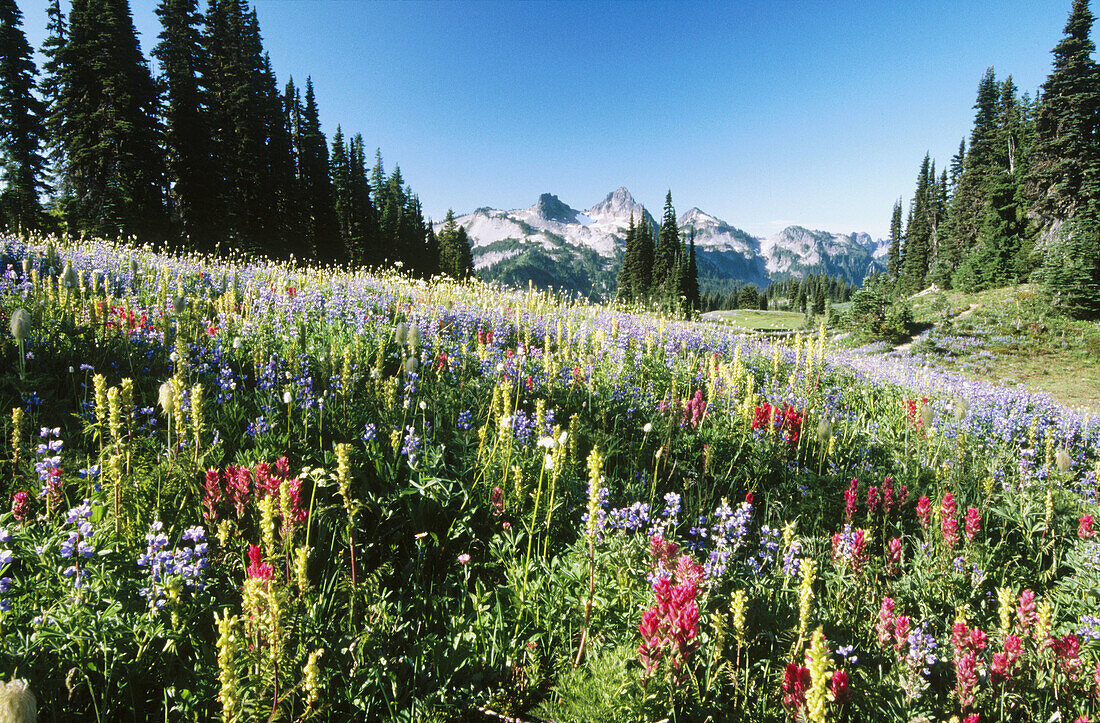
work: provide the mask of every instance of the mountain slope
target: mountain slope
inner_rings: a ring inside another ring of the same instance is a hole
[[[625,187],[620,187],[583,212],[569,206],[553,194],[543,193],[531,207],[506,211],[484,207],[456,219],[471,238],[475,266],[483,278],[524,286],[529,282],[544,288],[563,288],[593,299],[606,298],[614,292],[615,281],[624,250],[624,241],[632,216],[635,225],[648,224],[656,233],[657,222],[644,206],[636,201]],[[866,234],[837,234],[794,226],[766,238],[758,238],[694,207],[677,219],[684,238],[694,234],[701,287],[727,286],[731,283],[752,283],[762,288],[774,281],[816,273],[840,276],[852,283],[860,283],[870,270],[881,270],[886,247]]]

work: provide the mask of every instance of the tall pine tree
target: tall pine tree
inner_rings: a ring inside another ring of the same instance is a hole
[[[63,203],[71,230],[109,236],[133,234],[142,239],[163,238],[165,230],[164,176],[157,117],[157,96],[151,74],[139,46],[128,3],[124,0],[73,0],[66,41],[60,53],[59,140],[63,148]]]
[[[1043,85],[1037,113],[1034,146],[1031,153],[1027,192],[1032,201],[1030,210],[1035,216],[1041,229],[1048,234],[1073,217],[1078,210],[1099,199],[1100,141],[1097,136],[1100,123],[1100,71],[1092,58],[1095,48],[1090,33],[1094,19],[1087,0],[1075,0],[1064,31],[1065,36],[1053,49],[1053,69]]]
[[[661,224],[653,254],[652,274],[653,284],[663,305],[668,305],[674,302],[678,303],[680,292],[680,277],[677,271],[681,255],[682,243],[680,238],[678,225],[670,191],[667,192]]]
[[[918,176],[914,198],[911,204],[905,232],[905,241],[900,268],[899,289],[904,293],[911,293],[924,288],[933,255],[934,232],[935,228],[934,210],[935,174],[930,157],[927,153],[923,160]]]
[[[0,224],[10,229],[27,231],[41,228],[43,218],[38,194],[45,189],[45,160],[41,153],[45,108],[34,92],[36,70],[32,57],[32,50],[22,30],[22,15],[13,0],[0,0],[0,178],[5,186],[0,196]]]
[[[616,293],[616,300],[621,303],[630,303],[635,300],[636,292],[636,281],[638,261],[638,236],[632,211],[624,241],[624,254],[617,278]]]
[[[902,263],[902,245],[903,241],[902,224],[902,202],[899,198],[894,205],[891,216],[888,259],[888,275],[892,282],[897,283]]]
[[[346,259],[337,228],[326,140],[320,126],[319,113],[311,79],[307,77],[305,93],[301,110],[301,122],[296,142],[302,198],[305,205],[307,235],[313,247],[315,258],[323,262],[339,262]]]
[[[156,10],[163,28],[153,54],[159,62],[161,70],[161,84],[164,89],[164,141],[167,171],[170,179],[168,199],[174,232],[188,241],[191,248],[212,251],[217,240],[215,207],[217,200],[216,168],[211,162],[213,148],[210,141],[212,131],[200,82],[205,71],[205,50],[202,43],[201,26],[202,19],[195,0],[161,0]]]

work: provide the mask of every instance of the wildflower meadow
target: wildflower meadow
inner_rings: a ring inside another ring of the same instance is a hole
[[[454,282],[262,262],[175,256],[125,244],[0,240],[0,706],[34,700],[40,720],[225,720],[886,721],[1100,721],[1100,420],[1041,395],[832,344],[828,328],[776,338],[736,333],[724,325],[630,314],[549,294]]]

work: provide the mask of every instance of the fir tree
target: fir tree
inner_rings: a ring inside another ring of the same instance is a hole
[[[260,197],[267,199],[269,213],[260,217],[257,227],[267,253],[282,258],[291,256],[304,257],[300,248],[301,227],[296,171],[293,155],[290,123],[285,111],[284,99],[278,91],[276,79],[268,57],[265,53],[262,66],[261,105],[259,110],[262,114],[267,138],[261,180]]]
[[[62,116],[64,74],[63,64],[63,53],[67,38],[67,28],[64,15],[60,6],[60,0],[50,0],[47,10],[47,36],[40,51],[45,56],[42,77],[39,83],[39,91],[44,104],[44,113],[43,124],[47,163],[53,178],[62,180],[64,145],[61,140],[62,136],[61,122]]]
[[[892,282],[897,282],[902,264],[902,245],[903,241],[902,226],[902,202],[900,197],[894,205],[891,216],[888,259],[888,274]]]
[[[332,187],[334,209],[339,234],[347,258],[353,259],[359,256],[353,240],[354,226],[350,161],[341,126],[338,124],[331,142],[331,151],[329,157],[329,171]]]
[[[329,173],[328,148],[320,124],[318,107],[311,80],[308,76],[301,111],[301,121],[296,142],[300,188],[304,204],[307,235],[313,246],[315,258],[323,262],[339,262],[345,259],[344,249],[336,227],[332,188]]]
[[[142,239],[162,238],[165,230],[164,177],[157,118],[157,98],[153,81],[139,46],[128,3],[124,0],[73,0],[70,14],[67,39],[60,54],[61,81],[58,107],[60,140],[64,157],[63,176],[64,206],[72,230],[110,236],[133,234]]]
[[[366,173],[364,144],[361,134],[357,134],[352,138],[349,148],[349,178],[351,186],[352,245],[355,252],[353,260],[358,263],[371,263],[375,258],[375,241],[377,234],[377,224],[371,196],[371,189]],[[435,254],[438,259],[438,244],[429,239],[429,243],[433,245]]]
[[[914,198],[911,204],[905,232],[905,242],[902,252],[899,288],[906,294],[924,288],[932,257],[934,226],[933,222],[934,172],[929,155],[925,154],[918,176]]]
[[[986,247],[982,234],[985,220],[989,211],[989,179],[997,167],[998,125],[998,107],[1001,95],[1001,86],[997,83],[993,69],[989,67],[980,81],[975,106],[975,119],[968,152],[950,202],[950,232],[942,239],[937,252],[933,277],[937,283],[946,288],[957,286],[970,290],[980,287],[982,260]]]
[[[695,235],[693,228],[690,235],[687,267],[687,277],[685,286],[687,293],[688,310],[699,312],[701,306],[700,290],[698,278],[698,268],[696,256]]]
[[[1094,319],[1100,317],[1100,221],[1100,209],[1091,204],[1059,229],[1045,251],[1042,265],[1036,273],[1037,280],[1049,295],[1052,304],[1058,311],[1077,318]]]
[[[10,229],[30,230],[41,228],[42,211],[39,201],[39,192],[45,189],[45,160],[41,153],[41,140],[44,135],[43,120],[46,109],[33,93],[36,72],[31,49],[22,30],[22,15],[13,0],[0,0],[0,164],[0,178],[5,186],[0,196],[0,221]]]
[[[467,278],[473,274],[473,263],[472,252],[469,239],[464,227],[457,224],[454,217],[453,211],[449,209],[445,218],[444,224],[438,236],[439,254],[439,266],[440,272],[457,279]]]
[[[272,114],[283,109],[277,100],[273,76],[264,55],[255,13],[248,11],[246,3],[235,0],[210,0],[206,15],[205,49],[207,60],[204,86],[207,90],[215,163],[221,183],[218,203],[219,221],[226,242],[238,248],[253,251],[266,251],[278,256],[283,250],[269,232],[272,225],[271,199],[266,193],[272,186],[271,172],[277,164],[270,154],[275,151],[269,144],[276,121]],[[280,116],[278,125],[285,123]]]
[[[665,304],[678,301],[680,276],[677,272],[677,266],[680,260],[682,246],[675,211],[672,203],[671,190],[667,194],[660,228],[654,249],[652,269],[653,286],[659,289],[659,294]]]
[[[646,215],[643,207],[640,223],[636,228],[637,242],[636,264],[633,268],[631,279],[634,299],[646,302],[655,295],[655,280],[654,271],[655,243],[652,226],[646,220]]]
[[[193,248],[211,251],[216,240],[213,224],[217,221],[216,204],[216,170],[210,161],[213,149],[210,143],[211,131],[200,81],[205,69],[204,54],[200,26],[202,18],[198,11],[196,0],[162,0],[156,10],[163,28],[153,54],[160,63],[162,84],[165,90],[164,114],[166,165],[171,182],[168,198],[171,216],[176,232],[190,243]]]
[[[637,273],[638,257],[639,250],[637,232],[632,211],[624,243],[624,254],[617,278],[616,293],[616,300],[621,303],[628,303],[635,300],[635,277]]]
[[[952,158],[950,162],[949,192],[953,194],[958,184],[959,179],[964,171],[966,155],[966,142],[964,137],[960,142],[959,150]]]
[[[1097,132],[1100,109],[1100,73],[1092,58],[1095,48],[1090,33],[1094,18],[1090,11],[1088,0],[1075,0],[1064,31],[1065,36],[1053,49],[1053,69],[1043,85],[1037,113],[1034,146],[1030,155],[1030,174],[1027,185],[1028,196],[1032,199],[1031,211],[1037,218],[1041,228],[1050,232],[1075,215],[1078,209],[1100,199],[1098,172],[1100,161]]]

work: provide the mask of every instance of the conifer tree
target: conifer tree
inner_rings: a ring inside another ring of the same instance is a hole
[[[42,68],[42,75],[38,87],[40,96],[44,104],[43,127],[47,168],[55,193],[62,196],[68,195],[58,187],[64,182],[63,169],[63,158],[64,146],[62,142],[61,125],[63,98],[62,89],[64,81],[62,57],[67,37],[67,26],[59,0],[50,0],[47,9],[47,35],[40,50],[45,58]]]
[[[635,300],[635,278],[638,262],[638,241],[633,212],[632,211],[624,241],[624,254],[617,278],[616,293],[616,300],[621,303],[628,303]]]
[[[264,159],[261,190],[261,199],[267,197],[269,213],[260,217],[258,227],[265,250],[274,257],[285,258],[292,255],[298,258],[303,257],[300,247],[299,199],[290,125],[269,58],[265,53],[262,66],[262,86],[260,111],[263,116],[267,140]]]
[[[157,97],[152,77],[140,49],[127,0],[74,0],[71,7],[67,37],[58,56],[61,78],[57,111],[60,122],[58,130],[64,158],[62,191],[64,207],[72,230],[110,236],[133,234],[142,239],[162,238],[165,230],[164,177],[157,118]]]
[[[334,209],[338,230],[347,258],[353,259],[358,256],[353,239],[354,227],[350,161],[341,126],[338,124],[331,142],[331,151],[329,157],[330,175],[332,187]]]
[[[680,276],[676,273],[681,254],[682,243],[680,238],[678,225],[670,191],[666,195],[664,210],[660,228],[654,249],[652,269],[653,285],[664,303],[667,304],[672,301],[678,301]]]
[[[1097,135],[1100,122],[1100,72],[1092,56],[1096,48],[1089,35],[1094,19],[1087,0],[1074,0],[1063,38],[1053,49],[1053,69],[1043,85],[1038,108],[1027,190],[1032,202],[1031,209],[1043,231],[1051,231],[1075,215],[1079,208],[1090,207],[1090,202],[1100,199],[1099,179],[1100,149]]]
[[[645,302],[655,295],[655,278],[654,273],[655,243],[652,226],[646,220],[646,215],[643,207],[640,223],[636,228],[637,244],[636,264],[631,271],[632,292],[635,299]]]
[[[26,231],[41,228],[43,218],[38,193],[45,189],[45,160],[41,153],[41,141],[45,132],[43,124],[46,109],[34,93],[36,71],[31,49],[22,29],[22,14],[13,0],[0,0],[0,165],[0,180],[5,185],[0,197],[0,225]]]
[[[1100,209],[1087,206],[1059,228],[1045,250],[1042,264],[1036,273],[1036,278],[1048,294],[1055,309],[1075,318],[1092,319],[1100,318],[1100,221]]]
[[[301,121],[296,142],[300,188],[304,204],[307,235],[313,247],[315,258],[323,262],[339,262],[345,259],[344,249],[336,227],[332,188],[329,173],[328,148],[320,124],[318,107],[311,80],[308,76],[301,111]]]
[[[218,204],[219,223],[226,241],[238,248],[281,255],[289,250],[285,248],[287,240],[273,237],[275,228],[296,226],[290,219],[273,218],[271,194],[279,189],[275,179],[277,169],[288,164],[287,158],[275,158],[275,153],[286,155],[288,142],[278,133],[285,123],[270,64],[264,54],[256,16],[242,0],[210,0],[206,15],[204,41],[207,63],[203,84],[207,91],[215,162],[221,182]]]
[[[156,10],[163,28],[152,54],[158,59],[161,70],[161,83],[165,90],[164,119],[164,142],[166,154],[166,169],[171,180],[168,201],[174,232],[188,241],[193,249],[212,250],[217,239],[213,225],[216,221],[217,183],[216,170],[211,161],[213,150],[210,141],[212,131],[200,82],[205,69],[205,50],[203,46],[200,26],[202,18],[198,11],[196,0],[161,0]]]
[[[698,276],[698,268],[696,256],[695,235],[695,231],[693,227],[690,235],[688,256],[686,288],[687,292],[688,309],[692,311],[700,311],[701,305],[700,290]]]
[[[897,283],[902,263],[902,245],[903,241],[902,230],[902,202],[900,198],[895,202],[892,212],[890,228],[888,259],[888,275],[892,282]]]
[[[958,184],[959,179],[964,171],[966,155],[966,142],[964,137],[960,142],[959,150],[952,158],[950,164],[949,187],[949,192],[953,194]]]
[[[358,263],[371,263],[375,260],[374,246],[377,233],[377,225],[369,181],[366,173],[364,145],[362,135],[356,133],[349,146],[349,177],[351,189],[352,243],[355,253],[353,260]],[[435,244],[436,256],[438,256],[438,245]]]
[[[926,153],[919,171],[914,198],[911,204],[905,232],[905,242],[902,252],[899,287],[903,293],[910,293],[924,288],[933,252],[934,219],[933,214],[934,188],[934,170],[931,163],[930,156]]]
[[[458,225],[454,217],[453,210],[449,209],[445,218],[444,224],[438,236],[439,256],[439,271],[456,279],[468,278],[474,273],[472,252],[469,239],[464,227]]]
[[[934,278],[943,287],[959,286],[969,290],[982,286],[980,268],[983,264],[982,258],[986,248],[982,234],[983,226],[989,210],[989,177],[996,167],[998,127],[998,106],[1002,89],[996,80],[993,68],[988,68],[980,81],[975,106],[975,120],[965,161],[950,203],[950,232],[941,242],[937,251]]]

